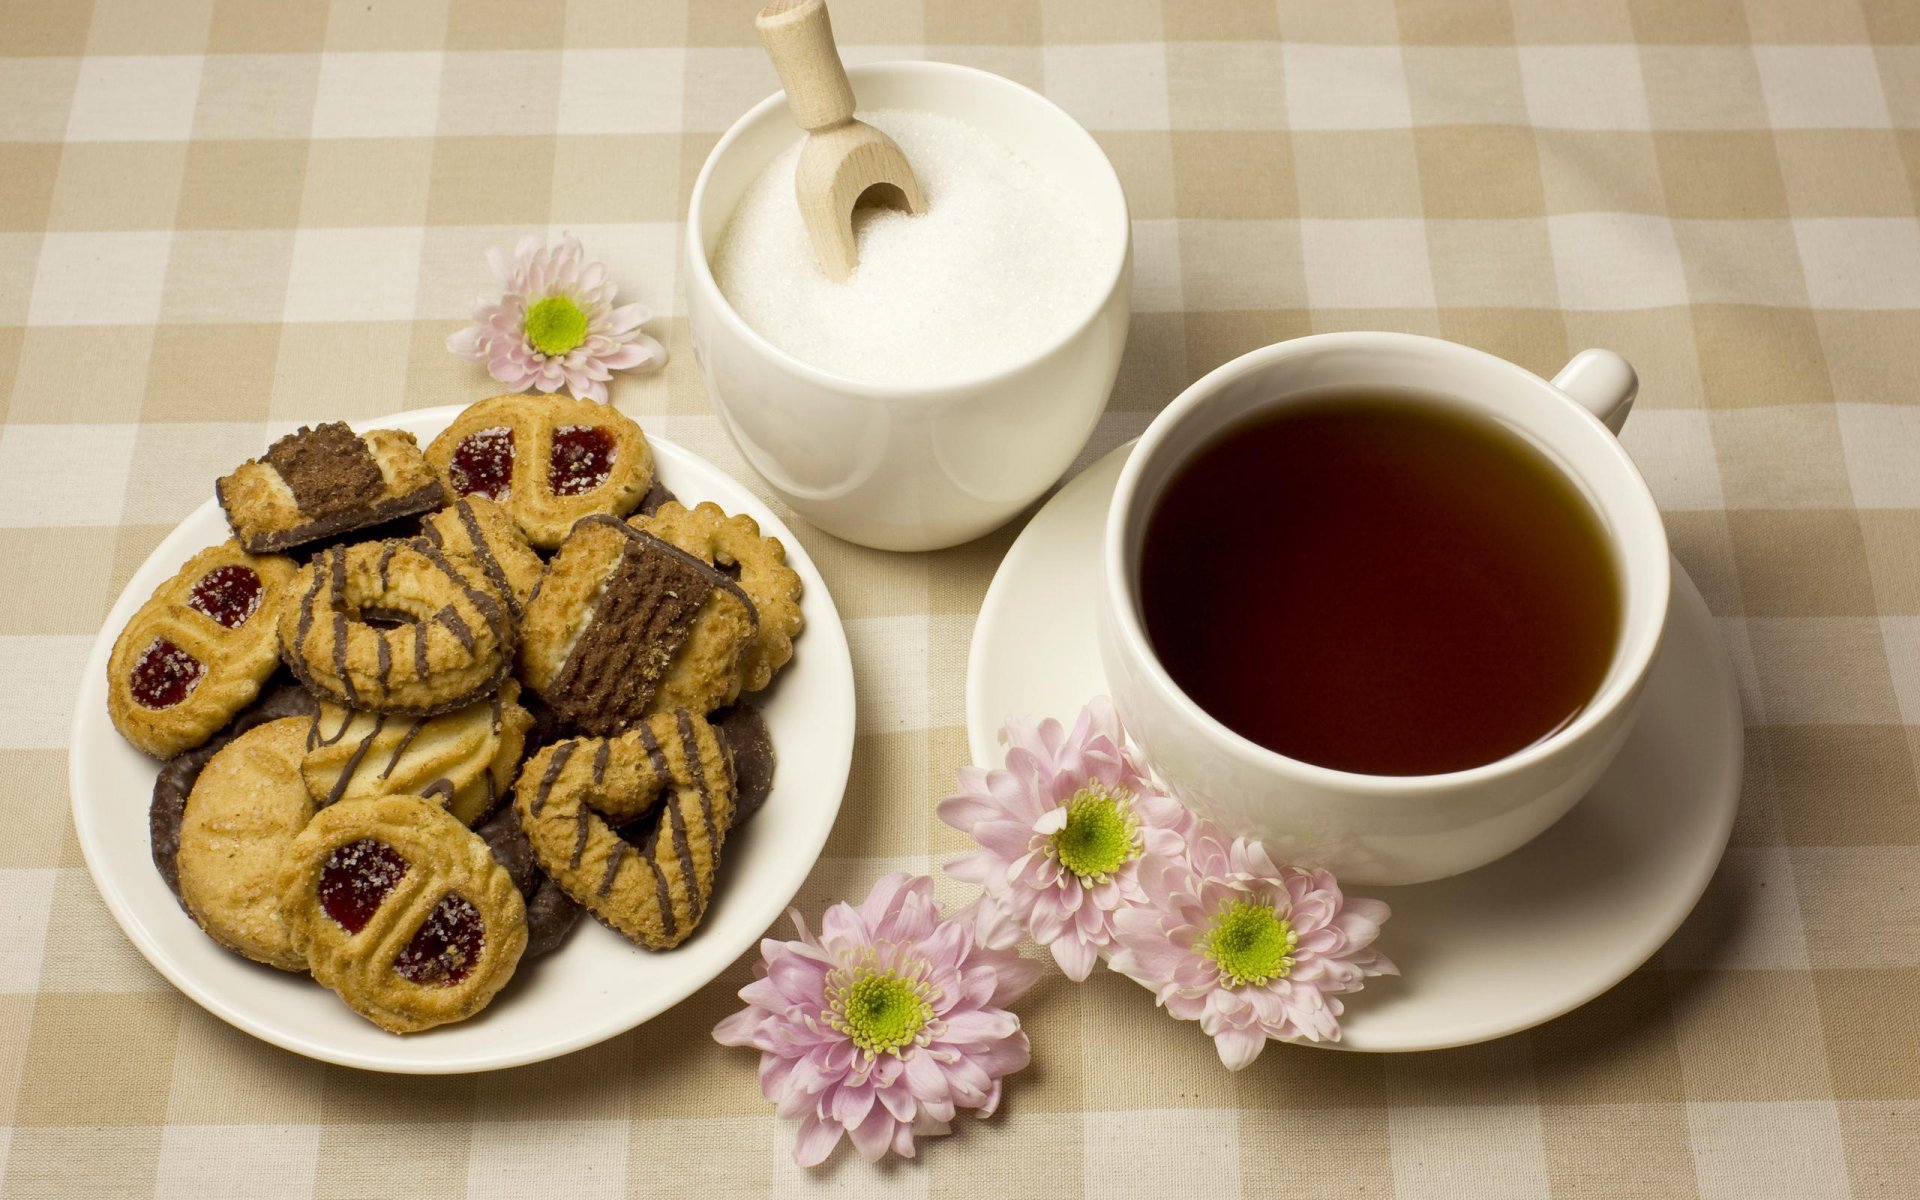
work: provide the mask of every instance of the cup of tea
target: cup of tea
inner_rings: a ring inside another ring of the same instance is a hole
[[[1118,713],[1163,781],[1195,811],[1294,860],[1322,865],[1359,884],[1409,884],[1453,875],[1498,859],[1547,829],[1589,790],[1625,741],[1664,628],[1670,587],[1667,536],[1648,488],[1616,438],[1638,387],[1633,369],[1615,353],[1585,350],[1550,382],[1500,358],[1443,340],[1393,333],[1336,333],[1291,340],[1242,355],[1191,385],[1150,424],[1121,473],[1105,529],[1100,637],[1103,665]]]

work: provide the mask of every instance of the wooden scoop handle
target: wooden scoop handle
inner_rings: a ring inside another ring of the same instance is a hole
[[[819,132],[845,123],[854,117],[855,98],[838,53],[824,0],[775,0],[760,11],[755,20],[756,29],[778,72],[791,110],[798,124],[810,132]]]

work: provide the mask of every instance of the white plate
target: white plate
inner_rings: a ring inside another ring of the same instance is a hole
[[[1348,1002],[1340,1048],[1373,1052],[1429,1050],[1481,1042],[1530,1028],[1583,1004],[1626,977],[1662,945],[1696,903],[1718,863],[1731,829],[1741,781],[1743,726],[1734,676],[1710,613],[1690,580],[1675,562],[1669,627],[1646,690],[1639,724],[1616,761],[1588,797],[1546,834],[1495,864],[1450,879],[1409,887],[1356,889],[1387,900],[1394,910],[1379,943],[1405,974],[1372,982]],[[1106,691],[1093,624],[1105,514],[1129,445],[1117,449],[1063,488],[1033,519],[1008,552],[983,602],[970,653],[966,703],[971,754],[976,763],[998,766],[1004,753],[996,734],[1008,714],[1070,719],[1089,698]]]
[[[726,847],[711,908],[696,935],[673,952],[647,953],[585,917],[558,952],[526,965],[488,1009],[469,1021],[406,1037],[385,1034],[347,1009],[334,995],[309,980],[248,962],[220,948],[184,913],[152,865],[146,817],[157,765],[121,740],[106,714],[106,664],[114,639],[140,604],[194,552],[230,537],[225,518],[211,499],[168,535],[130,580],[96,639],[79,692],[70,746],[70,789],[78,840],[101,896],[127,935],[158,971],[209,1012],[260,1038],[314,1059],[374,1070],[420,1074],[482,1071],[540,1061],[603,1041],[639,1025],[706,984],[755,943],[789,904],[818,857],[838,812],[851,760],[855,712],[851,659],[837,610],[817,569],[786,525],[744,486],[684,448],[650,436],[662,482],[690,504],[704,499],[755,518],[764,532],[779,537],[804,584],[805,626],[792,661],[763,699],[778,762],[773,791],[765,805]],[[364,424],[411,431],[425,444],[461,410],[450,406],[411,412]]]

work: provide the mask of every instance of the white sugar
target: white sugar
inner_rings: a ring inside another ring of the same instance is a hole
[[[867,383],[922,385],[979,377],[1024,361],[1061,339],[1088,314],[1110,281],[1117,231],[1101,229],[1087,211],[1042,172],[985,133],[954,118],[920,111],[878,110],[859,114],[898,141],[922,185],[928,211],[917,217],[879,207],[859,210],[854,217],[860,267],[844,284],[829,280],[816,261],[795,199],[793,182],[801,141],[772,162],[748,189],[716,246],[711,263],[719,288],[747,324],[780,349],[816,367]]]

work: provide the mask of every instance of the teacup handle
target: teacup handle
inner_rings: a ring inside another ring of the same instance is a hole
[[[1634,368],[1620,355],[1603,349],[1586,349],[1572,358],[1552,380],[1553,385],[1597,416],[1616,436],[1621,432],[1637,393],[1638,381]]]

